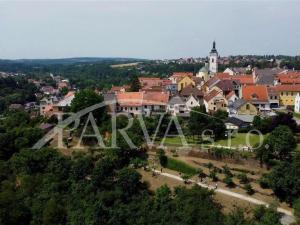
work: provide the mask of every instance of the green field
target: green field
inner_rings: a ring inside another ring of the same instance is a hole
[[[231,138],[231,144],[229,145],[230,142],[227,139],[223,140],[219,140],[214,143],[216,145],[232,147],[245,146],[247,145],[247,134],[243,133],[239,133],[237,134]],[[259,135],[255,134],[249,134],[248,137],[248,144],[249,144],[254,147],[256,145],[260,143],[260,137],[261,139],[262,142],[266,136],[267,135],[262,135],[261,138]]]
[[[293,115],[295,118],[300,119],[300,113],[298,113],[294,112]]]
[[[246,146],[247,144],[247,134],[243,133],[238,133],[232,137],[231,140],[231,144],[228,146],[228,139],[219,140],[214,143],[214,145],[226,146],[230,147]],[[165,145],[175,145],[181,146],[183,145],[181,141],[180,137],[176,136],[177,137],[166,137],[164,144]],[[254,145],[259,144],[260,138],[260,136],[256,134],[249,134],[249,144],[252,146],[256,146]],[[195,145],[196,143],[196,141],[191,138],[186,138],[186,142],[187,140],[188,144]],[[267,136],[265,135],[261,136],[262,140]]]
[[[197,169],[181,161],[168,157],[166,168],[171,169],[169,170],[174,170],[181,173],[190,175],[194,175],[197,174]]]

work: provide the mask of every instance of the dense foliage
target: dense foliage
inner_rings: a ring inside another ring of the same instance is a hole
[[[14,77],[0,78],[0,113],[8,109],[9,105],[13,103],[23,104],[29,102],[36,101],[35,93],[37,92],[37,88],[32,84],[27,82],[27,78],[21,76],[19,77]]]

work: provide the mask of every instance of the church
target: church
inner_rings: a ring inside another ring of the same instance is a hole
[[[213,45],[213,46],[209,54],[209,61],[207,62],[205,62],[205,64],[199,71],[196,75],[196,76],[201,78],[205,80],[206,81],[210,78],[216,73],[218,72],[218,58],[219,56],[216,47],[216,43],[214,40]]]

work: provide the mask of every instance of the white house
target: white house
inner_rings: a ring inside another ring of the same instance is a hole
[[[167,110],[172,116],[189,116],[189,112],[188,108],[185,103],[180,96],[173,96],[168,103]]]
[[[298,92],[295,98],[295,102],[294,111],[298,113],[300,113],[300,95]]]
[[[187,99],[185,103],[186,106],[189,111],[194,107],[200,106],[200,102],[199,99],[198,99],[192,95],[190,95]]]

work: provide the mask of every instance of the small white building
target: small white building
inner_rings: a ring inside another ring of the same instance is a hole
[[[294,110],[296,113],[300,113],[300,95],[298,92],[295,98],[295,103]]]
[[[200,106],[200,102],[199,99],[198,99],[192,95],[190,95],[187,99],[185,103],[186,106],[189,111],[194,107]]]
[[[179,96],[173,96],[168,103],[167,110],[172,116],[189,116],[189,112],[188,108],[185,103],[183,99]]]

